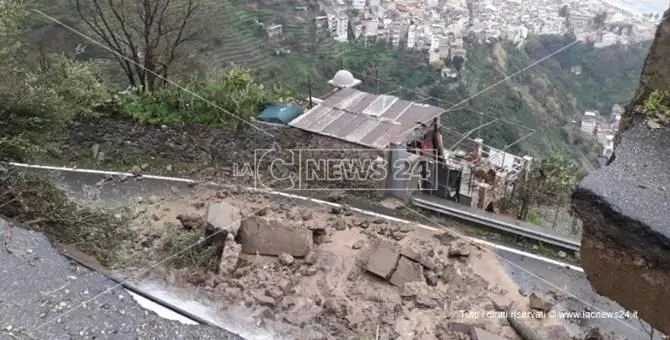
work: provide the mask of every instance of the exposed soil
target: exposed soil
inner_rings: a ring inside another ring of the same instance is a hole
[[[432,231],[359,215],[349,210],[283,200],[257,193],[243,192],[236,193],[202,189],[192,196],[173,199],[152,197],[133,206],[138,213],[131,227],[142,236],[141,243],[147,253],[166,251],[165,244],[173,241],[175,232],[200,235],[191,240],[201,239],[208,203],[225,202],[237,208],[242,216],[255,216],[296,229],[314,230],[312,249],[304,258],[283,253],[278,256],[241,253],[231,273],[208,271],[186,262],[177,263],[178,270],[171,266],[161,266],[144,277],[197,291],[205,300],[214,301],[234,314],[246,309],[252,321],[276,332],[288,339],[468,339],[458,332],[460,323],[469,324],[510,339],[519,338],[503,317],[494,315],[495,305],[513,304],[518,311],[530,312],[528,299],[519,293],[519,289],[503,272],[494,254],[488,250],[478,248],[457,236],[446,233],[437,235]],[[372,255],[381,244],[388,244],[402,253],[391,277],[385,279],[368,271]],[[551,318],[527,319],[522,320],[543,335],[556,339],[568,339],[566,331]],[[395,275],[401,271],[401,261],[413,268],[399,282]],[[138,272],[128,268],[122,274],[134,276]],[[224,257],[213,254],[214,261],[225,261]],[[148,265],[140,260],[138,268]]]

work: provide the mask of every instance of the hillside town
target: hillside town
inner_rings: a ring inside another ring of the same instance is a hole
[[[335,0],[320,4],[322,15],[315,18],[316,27],[327,31],[334,40],[342,42],[355,40],[369,42],[388,41],[395,46],[427,51],[429,63],[438,63],[446,58],[465,57],[464,39],[483,43],[507,40],[520,47],[530,36],[573,33],[579,41],[594,43],[595,48],[620,44],[624,45],[652,39],[660,15],[637,13],[606,1],[570,1],[562,3],[550,0],[521,1],[516,0]],[[281,32],[281,25],[274,25],[267,28],[270,35]]]
[[[603,146],[603,151],[601,156],[604,158],[609,158],[612,154],[614,150],[614,137],[618,131],[620,122],[624,109],[620,104],[614,104],[609,114],[602,114],[597,111],[587,111],[583,114],[580,123],[580,130],[585,133],[592,136],[596,140]]]

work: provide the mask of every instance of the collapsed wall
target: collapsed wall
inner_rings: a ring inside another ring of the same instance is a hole
[[[667,121],[659,127],[648,124],[649,115],[641,113],[640,106],[649,107],[647,100],[654,90],[670,91],[670,11],[666,11],[642,71],[640,85],[622,120],[614,154],[608,165],[588,175],[573,194],[573,205],[584,223],[581,256],[582,263],[589,280],[598,293],[614,300],[625,308],[639,312],[639,317],[666,334],[670,334],[670,315],[666,310],[670,303],[670,210],[670,128]],[[668,110],[663,109],[662,115],[668,116]]]

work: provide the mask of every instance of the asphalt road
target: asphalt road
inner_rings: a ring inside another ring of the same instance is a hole
[[[179,322],[165,319],[144,309],[122,288],[100,274],[70,263],[66,258],[62,257],[43,235],[18,228],[11,228],[4,220],[0,220],[0,238],[3,242],[0,251],[0,339],[54,339],[195,339],[242,339],[217,328],[197,325],[185,325]]]
[[[554,292],[571,298],[555,307],[561,310],[572,311],[580,311],[584,310],[614,312],[624,310],[620,306],[608,299],[600,296],[594,291],[583,273],[544,262],[540,260],[508,252],[497,250],[501,264],[508,274],[521,288],[522,292]],[[34,173],[46,175],[52,178],[76,200],[83,200],[90,204],[97,201],[103,207],[110,209],[121,207],[133,200],[155,196],[188,194],[193,189],[186,183],[182,183],[151,179],[130,179],[124,182],[112,181],[100,185],[106,177],[102,175],[70,172],[57,172],[42,170],[29,170]],[[578,336],[580,331],[577,325],[597,327],[632,340],[649,340],[649,336],[645,329],[649,327],[636,319],[595,318],[581,321],[574,319],[566,320],[565,324],[572,335]]]

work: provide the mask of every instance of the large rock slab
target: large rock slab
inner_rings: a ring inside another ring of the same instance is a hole
[[[670,149],[670,127],[666,126],[659,129],[649,129],[645,122],[646,117],[634,108],[644,104],[654,90],[670,90],[670,12],[666,12],[657,30],[655,39],[641,74],[640,85],[622,120],[614,154],[608,165],[588,175],[573,194],[573,206],[583,221],[584,228],[582,239],[581,260],[589,281],[599,294],[609,297],[628,310],[638,311],[640,317],[662,332],[670,334],[670,315],[666,310],[670,303],[670,224]]]
[[[415,262],[401,255],[396,268],[389,280],[390,283],[394,285],[399,287],[403,287],[405,283],[414,282],[424,282],[423,266],[417,262]]]
[[[385,279],[389,279],[397,267],[400,256],[399,250],[392,244],[388,242],[379,242],[370,253],[366,265],[366,270],[376,275]]]
[[[238,208],[226,202],[222,202],[212,203],[208,205],[205,217],[208,228],[210,228],[220,232],[225,230],[224,238],[228,232],[236,236],[241,224],[241,215]]]
[[[244,219],[241,224],[238,234],[243,253],[250,254],[272,255],[277,256],[283,253],[289,254],[295,257],[303,257],[307,255],[313,246],[312,231],[305,227],[301,226],[291,226],[285,225],[276,220],[266,220],[261,217],[255,216],[251,216]]]

